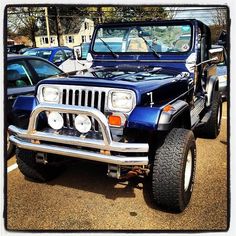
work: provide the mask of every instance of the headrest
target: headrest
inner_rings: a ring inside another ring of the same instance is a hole
[[[129,44],[127,50],[127,52],[148,52],[148,48],[146,44],[142,38],[132,38],[131,40],[130,38]]]
[[[20,73],[16,70],[7,70],[7,80],[10,81],[15,81],[21,78]]]

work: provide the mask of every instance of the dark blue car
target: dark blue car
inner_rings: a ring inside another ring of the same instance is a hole
[[[71,57],[73,54],[73,50],[67,47],[52,47],[48,48],[35,48],[25,52],[23,55],[33,56],[37,56],[45,59],[53,63],[58,66],[67,59]]]
[[[12,107],[17,97],[21,95],[32,95],[35,89],[35,85],[40,81],[51,76],[55,76],[63,73],[64,72],[53,64],[41,58],[37,57],[17,55],[11,54],[7,56],[7,65],[6,69],[5,74],[7,89],[7,111],[6,109],[7,117],[7,124],[17,124],[17,117],[12,109]],[[10,143],[7,138],[7,153],[8,159],[13,153],[14,146]]]

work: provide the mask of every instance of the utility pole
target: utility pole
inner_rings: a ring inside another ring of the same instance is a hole
[[[48,14],[48,9],[49,8],[45,7],[45,13],[46,25],[47,35],[50,48],[51,46],[50,31],[49,27]]]
[[[64,46],[64,41],[63,37],[62,33],[63,35],[62,27],[60,19],[59,7],[55,6],[56,14],[56,28],[57,34],[58,46]]]
[[[99,24],[103,23],[103,16],[102,13],[103,15],[102,11],[102,7],[97,7],[98,18],[98,22]]]

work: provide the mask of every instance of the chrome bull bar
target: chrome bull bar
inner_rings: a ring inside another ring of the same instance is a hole
[[[52,104],[40,104],[32,111],[29,122],[28,129],[22,129],[12,125],[8,127],[10,134],[10,141],[20,148],[35,151],[55,154],[90,160],[112,164],[123,165],[148,165],[148,158],[147,154],[149,149],[148,143],[122,143],[113,141],[107,119],[102,112],[94,108],[70,105]],[[38,117],[40,113],[46,111],[52,111],[69,114],[81,114],[90,116],[97,120],[101,129],[103,140],[84,138],[59,134],[49,133],[36,130]],[[99,153],[100,150],[119,152],[117,155],[110,155]],[[86,150],[80,149],[77,147],[82,147],[91,148],[91,150]],[[136,156],[124,155],[127,153],[136,153]],[[57,144],[71,145],[69,146],[55,145]],[[45,141],[49,143],[40,143],[40,141]]]

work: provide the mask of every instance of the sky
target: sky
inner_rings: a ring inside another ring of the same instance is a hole
[[[174,17],[177,19],[185,19],[189,18],[194,19],[192,18],[197,19],[208,25],[212,25],[213,23],[213,18],[216,17],[216,13],[214,9],[214,7],[178,7],[176,16]],[[223,8],[222,10],[224,10]]]

